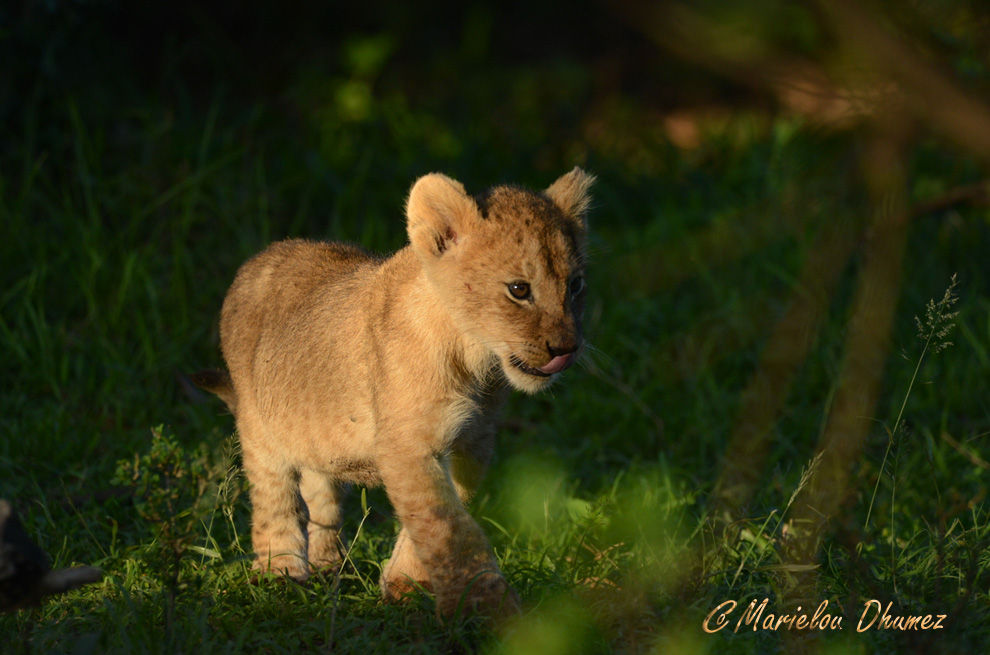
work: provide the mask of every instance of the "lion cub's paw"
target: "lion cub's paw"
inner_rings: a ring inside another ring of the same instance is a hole
[[[521,613],[521,602],[518,595],[509,585],[503,576],[493,573],[483,573],[471,582],[468,587],[457,594],[449,596],[437,596],[437,612],[446,617],[454,616],[459,614],[463,616],[480,615],[498,620],[507,618]]]
[[[339,569],[343,562],[344,554],[340,544],[334,539],[314,540],[311,535],[311,539],[308,551],[309,563],[315,572],[324,572],[328,571],[335,572]]]
[[[421,581],[413,580],[407,577],[401,577],[389,580],[382,579],[381,584],[381,588],[383,600],[388,603],[399,603],[408,601],[410,597],[421,591],[432,592],[432,586],[429,581]]]
[[[310,577],[311,570],[307,562],[299,556],[282,555],[270,558],[266,558],[263,562],[259,557],[252,566],[254,573],[250,580],[252,584],[257,584],[266,579],[283,579],[303,583]]]

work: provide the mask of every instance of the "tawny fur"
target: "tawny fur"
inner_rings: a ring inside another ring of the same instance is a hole
[[[342,484],[384,485],[401,525],[393,555],[384,568],[381,584],[384,597],[395,600],[418,584],[434,591],[440,613],[450,616],[462,601],[466,610],[500,614],[517,610],[518,600],[501,573],[482,530],[465,509],[491,457],[495,422],[509,386],[531,393],[544,389],[558,373],[552,362],[570,364],[582,345],[586,219],[592,177],[576,168],[541,193],[502,185],[471,198],[461,184],[441,174],[424,175],[412,188],[406,207],[410,245],[383,260],[348,245],[291,240],[274,244],[241,267],[223,305],[220,324],[222,350],[229,371],[205,371],[193,379],[222,398],[235,415],[253,505],[252,538],[257,567],[304,579],[313,568],[333,567],[342,557],[339,535]],[[528,283],[529,297],[514,298],[509,285]]]

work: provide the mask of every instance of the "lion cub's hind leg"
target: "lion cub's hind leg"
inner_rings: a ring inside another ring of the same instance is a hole
[[[327,569],[337,566],[343,558],[343,548],[339,533],[342,521],[342,503],[344,491],[335,481],[321,473],[308,469],[303,469],[300,478],[300,492],[308,510],[308,521],[306,527],[308,538],[308,558],[311,565],[316,570]]]
[[[297,580],[304,580],[310,575],[306,557],[306,541],[300,525],[304,518],[304,510],[299,493],[298,474],[279,458],[256,452],[248,446],[253,441],[244,438],[244,428],[239,426],[243,448],[244,468],[251,486],[250,491],[252,510],[252,544],[256,559],[254,567],[263,572],[268,571],[289,576]]]

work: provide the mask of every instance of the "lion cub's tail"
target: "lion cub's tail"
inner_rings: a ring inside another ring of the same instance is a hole
[[[199,387],[216,395],[226,404],[232,413],[236,415],[236,397],[230,375],[226,370],[220,369],[207,369],[193,373],[189,376],[193,383]]]

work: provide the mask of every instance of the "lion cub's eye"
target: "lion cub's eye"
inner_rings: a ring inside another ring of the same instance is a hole
[[[578,276],[571,280],[569,286],[569,290],[572,296],[576,297],[582,293],[585,289],[585,278],[582,276]]]
[[[507,285],[510,294],[515,298],[521,300],[528,298],[530,295],[530,286],[527,282],[519,281],[515,281]]]

